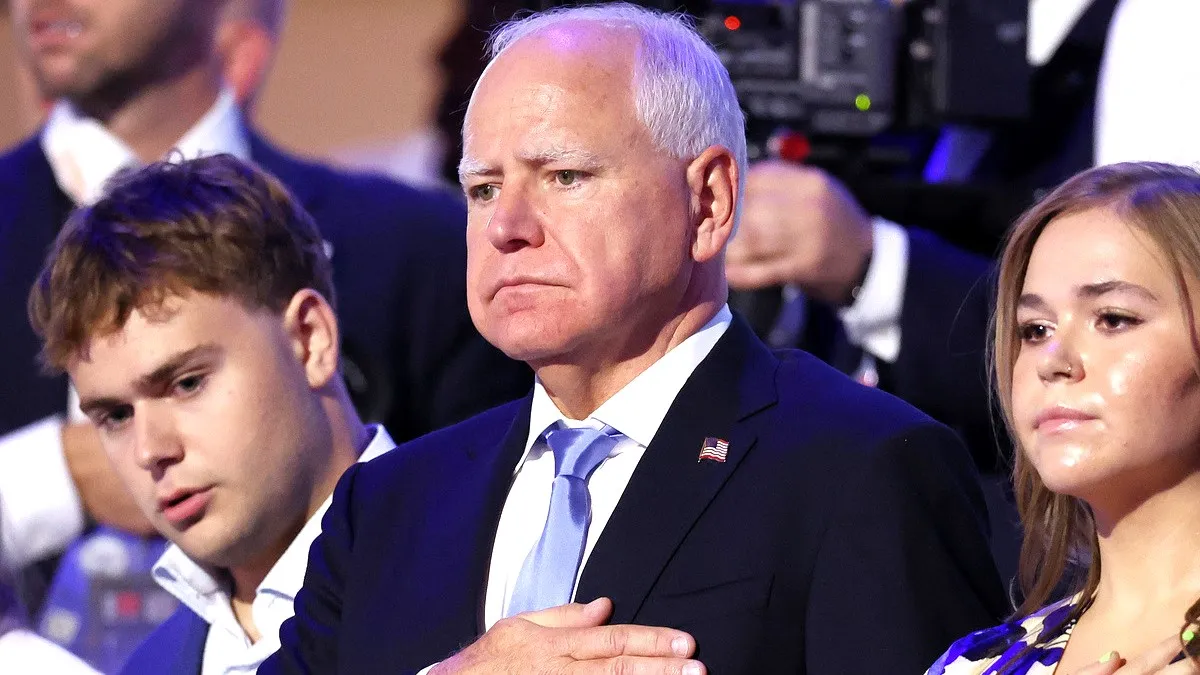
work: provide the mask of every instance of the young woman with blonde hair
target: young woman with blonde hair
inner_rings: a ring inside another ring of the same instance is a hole
[[[929,669],[929,675],[1177,675],[1200,672],[1196,634],[1200,617],[1200,262],[1200,172],[1168,164],[1132,163],[1097,167],[1073,177],[1027,212],[1011,230],[1001,261],[992,348],[996,390],[1017,448],[1014,471],[1015,492],[1025,531],[1019,577],[1025,598],[1011,622],[961,638]]]

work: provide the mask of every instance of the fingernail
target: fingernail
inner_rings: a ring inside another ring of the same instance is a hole
[[[683,675],[701,675],[703,671],[701,665],[696,662],[690,662],[684,666],[682,671]]]
[[[684,657],[689,655],[690,644],[687,638],[681,636],[673,639],[671,643],[672,650],[677,656]]]
[[[1101,663],[1107,663],[1111,661],[1117,657],[1117,652],[1114,650],[1112,650],[1102,656],[1099,661]]]

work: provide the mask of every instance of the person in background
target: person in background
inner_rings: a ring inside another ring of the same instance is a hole
[[[74,213],[58,237],[30,295],[30,315],[48,365],[68,372],[106,453],[145,516],[173,544],[153,567],[153,579],[184,605],[136,651],[123,673],[251,673],[277,646],[279,624],[292,613],[292,600],[303,578],[307,554],[337,478],[356,461],[369,460],[394,447],[385,428],[361,423],[342,377],[332,268],[314,221],[276,179],[228,154],[173,163],[161,162],[113,179],[101,200]]]
[[[144,536],[153,531],[113,472],[94,431],[70,401],[66,378],[43,378],[35,360],[39,342],[23,320],[25,299],[42,255],[71,209],[99,198],[106,180],[118,169],[157,160],[174,148],[185,158],[224,151],[253,162],[279,177],[313,215],[332,254],[334,281],[341,297],[343,364],[351,395],[365,420],[384,423],[399,439],[412,438],[528,392],[530,372],[486,343],[470,323],[465,304],[464,212],[458,200],[419,191],[381,178],[339,172],[290,155],[273,146],[253,125],[240,106],[250,104],[267,71],[282,13],[279,2],[257,2],[246,12],[221,0],[72,0],[61,2],[14,0],[9,3],[21,57],[30,67],[42,97],[55,103],[39,132],[0,156],[0,315],[9,329],[0,334],[0,382],[0,494],[7,507],[0,516],[0,549],[12,564],[23,569],[20,587],[36,617],[59,553],[95,522]],[[62,636],[68,642],[78,635],[78,621],[64,620]]]
[[[1024,532],[1020,573],[1025,599],[1010,622],[960,639],[928,670],[931,675],[1010,673],[1075,675],[1200,673],[1200,643],[1194,640],[1200,618],[1200,442],[1200,325],[1200,171],[1162,163],[1128,163],[1097,167],[1073,177],[1031,209],[1012,229],[1001,259],[993,344],[998,394],[1017,447],[1014,481]]]

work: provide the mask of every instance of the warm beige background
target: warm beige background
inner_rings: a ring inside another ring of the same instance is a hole
[[[346,148],[362,148],[419,134],[431,125],[441,87],[441,75],[436,65],[437,51],[461,18],[463,0],[291,0],[279,57],[258,109],[259,125],[282,146],[325,158],[346,154]],[[30,92],[20,83],[11,27],[7,15],[0,12],[0,145],[7,146],[37,127],[37,110]]]

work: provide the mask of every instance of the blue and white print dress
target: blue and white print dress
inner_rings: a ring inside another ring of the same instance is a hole
[[[1043,608],[1026,617],[973,633],[957,641],[931,667],[925,675],[1053,675],[1070,636],[1072,626],[1067,620],[1081,596],[1077,594]],[[1039,646],[1030,648],[1031,643]]]

